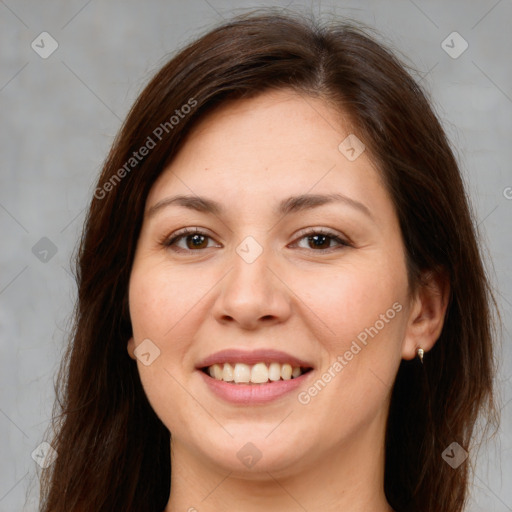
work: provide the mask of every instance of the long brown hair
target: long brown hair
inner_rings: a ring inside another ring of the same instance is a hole
[[[51,444],[58,454],[54,463],[43,472],[41,482],[41,512],[159,511],[165,508],[170,492],[170,433],[152,409],[143,391],[136,366],[127,354],[127,341],[132,333],[127,301],[128,283],[147,195],[154,181],[175,156],[187,134],[205,114],[226,100],[254,96],[270,88],[291,88],[305,95],[320,96],[349,117],[381,172],[397,212],[405,245],[411,289],[418,285],[423,271],[444,271],[450,280],[451,296],[442,334],[422,365],[415,361],[402,361],[394,386],[386,436],[385,490],[388,501],[397,512],[463,511],[470,476],[467,462],[454,471],[440,456],[453,441],[471,452],[475,422],[482,411],[489,422],[495,418],[493,403],[493,313],[495,305],[479,250],[477,232],[456,161],[443,130],[425,94],[397,57],[364,29],[351,22],[318,23],[297,15],[283,15],[272,11],[240,16],[214,29],[181,51],[156,74],[134,104],[107,157],[87,216],[77,258],[78,299],[73,333],[59,374]]]

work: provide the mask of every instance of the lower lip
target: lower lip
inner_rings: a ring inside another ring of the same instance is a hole
[[[248,405],[269,403],[295,390],[302,385],[303,385],[313,372],[313,369],[296,378],[271,382],[264,384],[236,384],[214,379],[199,369],[199,371],[204,381],[211,391],[223,400],[236,404]]]

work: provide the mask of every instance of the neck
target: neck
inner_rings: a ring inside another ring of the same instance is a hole
[[[327,453],[306,454],[293,465],[285,470],[277,471],[255,465],[249,474],[216,466],[213,461],[202,458],[174,438],[171,442],[171,495],[165,512],[216,512],[223,510],[241,509],[245,512],[311,511],[376,512],[393,512],[384,495],[384,429],[382,420],[368,425],[366,431],[344,441]]]

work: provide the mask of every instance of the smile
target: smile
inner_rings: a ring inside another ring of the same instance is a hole
[[[202,371],[206,373],[211,377],[217,380],[227,382],[234,384],[265,384],[270,382],[285,381],[297,378],[311,370],[311,368],[295,366],[289,363],[270,362],[270,363],[261,362],[251,365],[239,362],[235,363],[226,363],[222,364],[214,364],[208,367],[203,368]]]
[[[306,384],[314,375],[315,363],[272,348],[262,348],[250,351],[237,348],[228,348],[212,354],[201,360],[197,363],[195,369],[209,392],[212,396],[235,405],[251,405],[264,404],[278,399],[287,395],[293,397],[293,391]]]

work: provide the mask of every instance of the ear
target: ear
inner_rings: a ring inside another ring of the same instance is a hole
[[[449,300],[450,290],[449,278],[446,272],[442,270],[424,272],[411,303],[408,322],[402,346],[402,357],[407,360],[414,359],[420,347],[427,353],[432,348],[442,332],[446,312]]]
[[[128,353],[129,355],[132,359],[136,360],[136,356],[134,355],[134,351],[136,347],[135,344],[135,342],[133,336],[128,340],[127,347]]]

